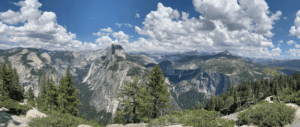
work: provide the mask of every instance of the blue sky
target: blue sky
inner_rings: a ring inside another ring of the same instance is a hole
[[[5,49],[17,47],[39,47],[50,50],[93,50],[105,48],[113,43],[122,45],[126,52],[140,51],[147,52],[176,52],[193,51],[218,52],[227,50],[236,55],[251,57],[261,57],[288,58],[299,59],[300,55],[300,5],[300,1],[294,0],[290,1],[270,0],[176,0],[150,0],[146,1],[136,0],[25,0],[21,1],[17,0],[0,0],[0,48]]]

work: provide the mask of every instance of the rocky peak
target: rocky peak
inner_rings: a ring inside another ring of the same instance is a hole
[[[224,51],[217,54],[220,55],[225,55],[230,56],[228,55],[232,56],[232,54],[227,50]]]
[[[111,52],[114,56],[114,54],[118,56],[123,57],[125,60],[126,58],[126,54],[124,50],[121,45],[116,44],[112,44],[111,47]]]

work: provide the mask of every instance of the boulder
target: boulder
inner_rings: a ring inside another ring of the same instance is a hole
[[[40,117],[47,117],[47,115],[39,111],[35,108],[34,108],[30,110],[26,113],[26,118],[29,119]]]

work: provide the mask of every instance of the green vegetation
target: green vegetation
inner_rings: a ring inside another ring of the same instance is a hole
[[[97,127],[104,127],[103,125],[99,125],[96,119],[89,121],[86,120],[81,118],[76,117],[70,114],[63,114],[57,111],[53,110],[44,112],[43,113],[47,114],[48,117],[37,118],[33,118],[32,120],[28,122],[28,125],[32,127],[47,127],[51,126],[58,127],[76,127],[81,124],[92,125],[90,126]]]
[[[165,78],[164,80],[163,74],[159,66],[156,64],[151,71],[147,78],[148,82],[149,81],[146,85],[146,87],[142,87],[142,85],[138,84],[138,79],[136,75],[133,83],[129,83],[129,82],[124,86],[121,87],[118,94],[118,97],[127,97],[129,98],[123,100],[119,98],[119,100],[124,108],[125,109],[117,109],[117,113],[115,118],[114,119],[114,123],[118,123],[122,124],[127,123],[138,123],[142,121],[148,123],[152,119],[159,118],[157,117],[162,116],[162,109],[168,108],[172,108],[169,98],[170,93],[167,90],[167,86],[164,82]],[[134,119],[132,120],[131,120],[127,117],[131,117]]]
[[[32,88],[30,87],[26,96],[26,97],[28,100],[28,102],[27,102],[29,105],[34,107],[35,106],[35,102],[34,98],[35,98]]]
[[[250,108],[243,112],[238,114],[238,124],[241,125],[246,125],[253,124],[259,126],[283,126],[291,123],[295,117],[295,114],[294,114],[296,110],[289,106],[284,105],[286,104],[280,103],[270,103],[264,100],[262,100],[262,101],[255,105],[255,109],[252,105]]]
[[[24,95],[24,85],[23,88],[20,86],[19,77],[17,72],[15,68],[12,70],[10,61],[8,67],[5,63],[1,66],[0,71],[0,107],[4,107],[9,109],[8,113],[18,115],[25,115],[31,108],[36,106],[41,112],[45,113],[48,117],[44,118],[35,118],[28,122],[30,126],[34,126],[38,127],[43,126],[76,126],[76,127],[80,124],[84,124],[91,125],[95,127],[102,127],[105,125],[99,125],[97,119],[93,119],[89,121],[75,116],[80,113],[76,106],[81,105],[81,103],[79,100],[80,91],[73,85],[74,82],[71,74],[69,69],[67,67],[66,76],[61,78],[59,87],[56,86],[53,80],[52,76],[47,84],[47,79],[44,71],[41,82],[41,89],[38,97],[35,98],[32,88],[30,87],[26,95]],[[24,99],[27,99],[27,105],[20,105],[18,102],[24,101]]]
[[[107,70],[117,71],[119,68],[119,66],[117,62],[115,62],[113,66],[112,66]]]
[[[233,127],[235,124],[236,123],[232,120],[221,119],[221,115],[219,112],[213,111],[209,111],[201,109],[197,109],[199,110],[186,110],[182,112],[177,111],[173,111],[171,114],[164,116],[162,116],[157,119],[151,120],[149,124],[148,122],[148,127],[160,125],[169,125],[166,123],[179,123],[183,124],[183,126],[205,127],[212,127],[219,126],[226,127]]]
[[[47,100],[48,102],[47,95],[47,91],[49,91],[49,89],[47,83],[46,73],[44,72],[42,76],[41,82],[40,83],[41,87],[39,95],[36,100],[37,100],[37,106],[39,110],[47,111],[46,110],[48,109],[47,104],[48,103]]]
[[[139,75],[139,74],[141,70],[139,67],[132,67],[134,68],[130,68],[127,73],[127,76],[132,76]]]
[[[193,107],[194,105],[195,107],[196,102],[203,102],[204,98],[205,93],[204,95],[204,93],[199,93],[195,90],[191,90],[187,92],[180,95],[178,98],[181,103],[184,104],[183,107],[184,109],[188,109]]]

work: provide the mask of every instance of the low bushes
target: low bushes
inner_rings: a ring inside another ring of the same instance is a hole
[[[295,114],[294,114],[296,110],[291,107],[284,105],[286,104],[280,103],[268,103],[267,101],[263,100],[256,104],[254,109],[253,106],[252,106],[244,112],[238,114],[238,124],[241,125],[247,125],[252,124],[260,126],[283,126],[291,123],[293,120],[295,116]]]
[[[0,96],[0,102],[2,102],[9,99],[9,97],[5,96]]]
[[[232,120],[222,119],[220,113],[215,111],[210,111],[199,109],[201,110],[192,110],[194,111],[188,110],[183,111],[185,112],[174,111],[169,115],[159,117],[158,119],[151,120],[151,122],[146,126],[161,125],[169,125],[169,123],[181,123],[185,125],[183,126],[194,126],[199,127],[214,126],[231,127],[235,125],[235,122]]]
[[[23,114],[21,115],[26,115],[27,111],[30,111],[28,110],[32,109],[32,107],[28,105],[21,105],[17,102],[16,101],[11,99],[6,99],[8,100],[4,100],[1,104],[1,108],[2,107],[9,109],[8,113],[18,115]]]
[[[18,105],[19,105],[15,100],[11,99],[6,99],[8,100],[4,100],[2,103],[2,106],[8,109],[13,108]]]
[[[90,126],[97,127],[105,127],[100,125],[99,125],[96,119],[91,121],[88,121],[81,118],[76,117],[70,114],[62,114],[57,111],[53,111],[54,110],[50,111],[45,111],[48,117],[37,118],[33,118],[32,120],[28,122],[28,125],[31,127],[51,126],[56,127],[76,127],[81,124],[92,125]]]
[[[13,108],[9,108],[9,112],[7,113],[19,115],[21,114],[22,115],[26,115],[27,112],[31,109],[32,109],[32,107],[28,105],[19,105],[19,104]]]

